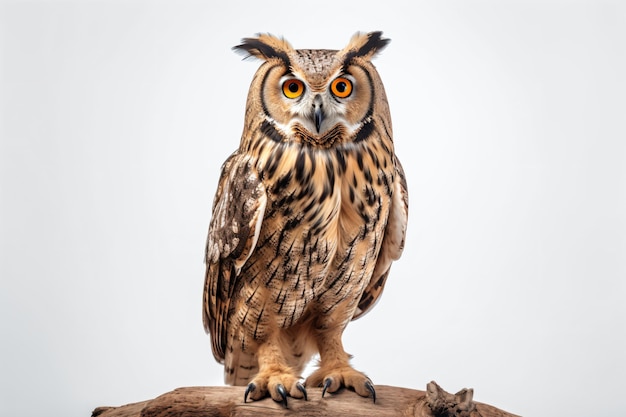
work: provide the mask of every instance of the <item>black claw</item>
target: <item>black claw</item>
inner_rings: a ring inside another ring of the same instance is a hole
[[[277,392],[279,393],[282,398],[281,404],[286,408],[288,407],[287,400],[287,393],[283,385],[282,384],[278,384],[276,387]]]
[[[323,398],[325,394],[327,389],[331,386],[332,382],[332,379],[330,378],[326,378],[324,382],[322,394],[322,398]]]
[[[372,383],[370,382],[372,381],[366,381],[365,384],[366,389],[370,392],[373,398],[373,401],[375,404],[376,400],[376,393]]]
[[[255,390],[256,389],[256,385],[254,383],[250,382],[247,386],[244,396],[244,404],[245,402],[246,404],[249,393]]]
[[[303,393],[305,401],[309,401],[308,400],[307,392],[304,386],[299,382],[296,385],[296,387],[299,391]]]

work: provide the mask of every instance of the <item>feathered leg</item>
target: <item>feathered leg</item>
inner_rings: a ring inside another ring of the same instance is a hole
[[[320,355],[320,367],[307,378],[305,385],[323,387],[323,394],[336,392],[343,386],[354,389],[360,395],[364,397],[372,397],[375,403],[376,395],[372,381],[364,374],[354,369],[349,363],[350,355],[345,352],[342,342],[342,334],[349,320],[350,315],[344,314],[344,320],[336,321],[339,312],[335,312],[335,314],[321,317],[317,322],[317,343]]]
[[[300,381],[293,368],[289,366],[281,347],[281,339],[279,331],[276,331],[262,343],[260,343],[257,352],[257,356],[259,368],[259,372],[248,385],[245,393],[244,402],[248,399],[257,400],[264,398],[268,393],[276,401],[282,403],[286,408],[287,404],[287,396],[298,398],[306,398],[307,394],[303,385]]]

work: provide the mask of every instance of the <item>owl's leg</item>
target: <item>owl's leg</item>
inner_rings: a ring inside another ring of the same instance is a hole
[[[248,385],[244,397],[244,403],[249,398],[253,400],[258,400],[266,397],[268,392],[272,399],[287,406],[287,396],[307,399],[307,392],[292,368],[288,365],[281,347],[281,341],[277,334],[275,337],[270,337],[259,344],[257,352],[257,357],[259,365],[259,372]]]
[[[376,393],[372,382],[365,374],[354,369],[349,363],[350,355],[345,352],[341,339],[343,331],[349,319],[347,319],[343,322],[338,324],[325,323],[322,327],[317,329],[317,340],[320,356],[320,367],[307,378],[304,386],[314,386],[323,387],[322,397],[327,392],[332,393],[336,392],[343,386],[354,389],[355,392],[364,397],[372,396],[374,403],[376,400]]]

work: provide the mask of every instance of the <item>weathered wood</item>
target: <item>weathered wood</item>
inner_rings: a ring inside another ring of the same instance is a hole
[[[374,404],[371,398],[365,398],[345,389],[333,394],[326,394],[323,399],[319,388],[308,388],[308,401],[288,398],[288,409],[269,398],[259,401],[243,403],[245,387],[191,387],[179,388],[151,400],[115,407],[98,407],[92,412],[92,417],[215,417],[284,416],[312,416],[321,417],[358,415],[363,416],[388,417],[395,416],[434,417],[518,417],[486,404],[473,402],[473,389],[464,389],[455,394],[449,394],[432,381],[424,391],[381,385],[376,386],[377,400]]]

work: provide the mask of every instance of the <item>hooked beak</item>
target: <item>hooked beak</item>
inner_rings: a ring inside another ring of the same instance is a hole
[[[320,128],[324,119],[324,113],[322,108],[323,104],[321,98],[322,97],[317,96],[314,101],[313,108],[314,106],[314,120],[316,129],[318,134],[320,133]]]

